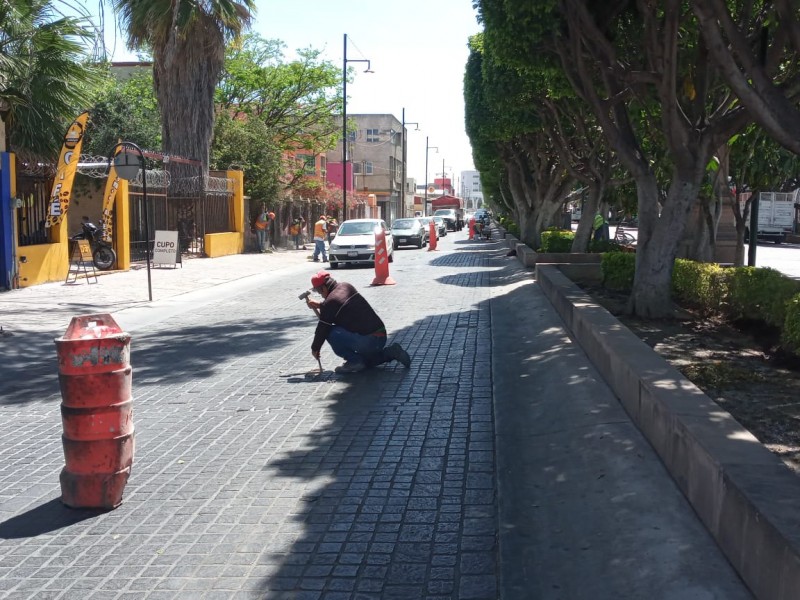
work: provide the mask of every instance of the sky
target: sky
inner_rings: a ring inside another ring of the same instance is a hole
[[[425,180],[425,153],[428,146],[428,182],[441,175],[442,169],[459,184],[460,172],[474,169],[470,144],[464,125],[463,76],[468,54],[468,37],[480,31],[471,0],[406,0],[399,3],[357,0],[290,2],[286,0],[256,0],[258,8],[252,30],[267,38],[283,40],[287,47],[286,59],[291,60],[294,49],[311,47],[322,51],[325,58],[341,67],[343,56],[343,35],[348,35],[347,59],[369,59],[372,73],[364,73],[365,63],[347,63],[353,68],[354,78],[347,86],[347,113],[393,114],[400,122],[405,107],[408,161],[407,175],[423,184]],[[135,56],[127,52],[118,34],[113,42],[113,14],[106,10],[106,44],[113,52],[112,61],[135,60]]]

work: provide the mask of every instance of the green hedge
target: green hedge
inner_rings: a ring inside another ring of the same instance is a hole
[[[562,230],[555,228],[550,228],[541,233],[541,248],[536,252],[545,253],[570,253],[575,235],[573,231]]]
[[[730,269],[724,269],[715,263],[703,263],[682,259],[677,259],[674,265],[672,277],[672,288],[674,298],[681,304],[699,309],[705,315],[718,313],[725,300],[727,286],[725,280],[726,272]]]
[[[602,280],[604,286],[610,289],[618,291],[627,292],[631,291],[633,285],[635,270],[635,261],[636,257],[635,253],[610,252],[603,254],[601,261]]]
[[[781,327],[785,324],[786,316],[787,302],[800,291],[800,283],[786,277],[778,271],[768,268],[740,267],[732,269],[727,281],[728,293],[728,304],[726,312],[732,319],[745,318],[761,320],[769,325]]]
[[[677,259],[673,268],[672,287],[674,298],[679,304],[696,308],[704,314],[718,314],[733,320],[745,318],[781,329],[782,340],[786,347],[796,353],[800,352],[800,282],[790,279],[774,269],[747,267],[723,268],[716,264]],[[635,254],[614,252],[603,254],[601,265],[604,287],[628,293],[632,289],[635,271]]]
[[[786,307],[786,317],[782,331],[782,338],[784,343],[787,348],[797,354],[800,354],[800,294],[797,294],[788,301]]]
[[[500,225],[509,233],[515,237],[519,238],[520,231],[517,223],[510,218],[505,216],[500,216],[499,221]]]

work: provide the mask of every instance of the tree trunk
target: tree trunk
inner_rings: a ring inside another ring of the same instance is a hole
[[[597,183],[588,186],[588,192],[586,200],[584,204],[575,237],[572,245],[571,252],[576,253],[580,253],[587,252],[592,233],[593,222],[604,190],[603,184]]]
[[[691,203],[696,199],[701,175],[695,172],[686,174],[675,171],[666,202],[659,218],[658,213],[658,189],[655,177],[651,175],[641,176],[636,179],[640,222],[640,232],[636,255],[636,272],[628,308],[631,313],[644,318],[666,318],[673,315],[673,307],[671,296],[671,279],[678,243],[684,231]]]
[[[209,157],[215,117],[214,108],[214,93],[223,68],[225,42],[222,34],[209,19],[200,17],[188,33],[178,35],[174,26],[163,46],[154,50],[154,85],[162,117],[163,150],[167,154],[176,155],[200,161],[204,177],[208,174]]]

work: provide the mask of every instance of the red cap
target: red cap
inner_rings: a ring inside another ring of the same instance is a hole
[[[312,287],[317,288],[322,286],[330,278],[330,274],[326,271],[322,270],[312,277],[311,281]]]

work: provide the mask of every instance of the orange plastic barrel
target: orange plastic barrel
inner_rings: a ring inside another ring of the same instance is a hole
[[[395,281],[389,274],[389,257],[385,233],[382,228],[378,228],[375,233],[375,252],[374,256],[375,268],[375,277],[370,285],[376,286],[379,285],[396,285]]]
[[[124,488],[130,475],[134,452],[134,426],[132,418],[132,372],[129,362],[131,336],[122,331],[109,314],[96,314],[74,317],[62,338],[55,339],[57,351],[62,402],[61,407],[65,464],[60,476],[62,502],[69,507],[111,509],[121,505]]]
[[[474,239],[475,219],[474,217],[469,219],[469,224],[468,239]]]

